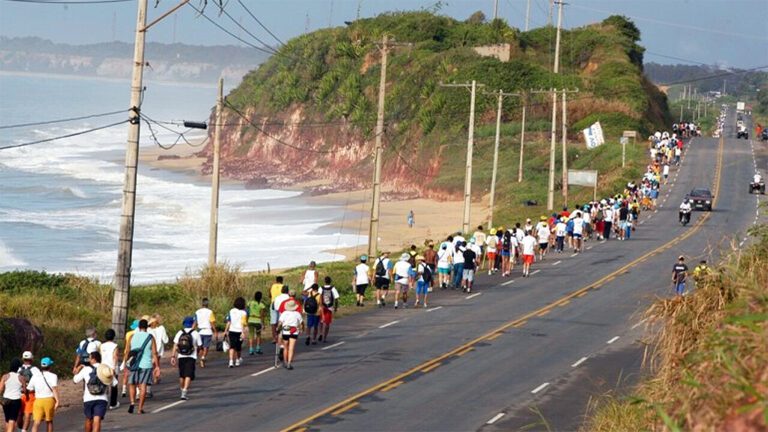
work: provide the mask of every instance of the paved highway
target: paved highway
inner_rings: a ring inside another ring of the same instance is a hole
[[[228,370],[222,362],[199,371],[188,401],[179,401],[175,383],[157,385],[156,397],[146,405],[150,415],[128,415],[124,410],[108,413],[104,430],[299,430],[348,431],[411,430],[440,431],[540,429],[571,430],[579,426],[589,395],[615,383],[617,377],[639,370],[639,350],[634,342],[645,330],[637,314],[657,295],[671,295],[670,271],[677,254],[686,254],[692,264],[701,257],[715,256],[735,238],[741,242],[745,229],[756,221],[756,199],[746,194],[755,161],[750,141],[730,139],[695,138],[687,148],[681,169],[672,173],[673,185],[665,187],[658,212],[642,214],[640,227],[631,241],[590,242],[583,254],[550,255],[532,268],[537,273],[523,280],[517,268],[512,278],[481,277],[474,295],[442,291],[431,298],[430,309],[377,310],[336,321],[330,343],[308,349],[300,344],[294,371],[271,368],[271,356],[247,358],[243,367]],[[677,207],[686,193],[694,186],[711,186],[716,200],[713,213],[695,212],[692,225],[681,227],[677,222]],[[57,417],[59,430],[81,429],[82,413],[74,408]]]

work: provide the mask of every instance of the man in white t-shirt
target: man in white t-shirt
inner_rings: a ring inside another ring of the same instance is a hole
[[[488,274],[490,275],[498,270],[496,263],[496,258],[498,251],[498,238],[495,229],[491,229],[490,234],[486,240],[486,247],[487,251],[486,254],[489,264]]]
[[[204,368],[206,357],[208,353],[210,344],[212,339],[215,341],[218,340],[218,332],[215,325],[216,320],[213,311],[208,308],[209,302],[208,298],[202,298],[202,307],[195,312],[195,324],[202,341],[199,351],[200,351],[200,366]]]
[[[562,253],[564,249],[564,242],[566,234],[566,222],[567,218],[563,216],[557,222],[555,226],[552,231],[554,232],[555,236],[556,245],[556,249],[557,253]]]
[[[98,432],[101,430],[101,424],[106,414],[108,403],[108,389],[113,383],[117,384],[111,368],[109,369],[108,382],[103,382],[102,379],[108,377],[100,376],[98,372],[101,360],[101,354],[97,352],[90,353],[89,365],[80,365],[76,368],[77,372],[72,379],[75,384],[83,382],[83,396],[85,420],[85,431]]]
[[[199,333],[194,328],[194,317],[185,317],[182,324],[183,328],[177,332],[173,340],[174,345],[171,357],[171,364],[175,366],[178,365],[180,391],[181,393],[180,400],[187,400],[188,391],[191,383],[195,378],[195,368],[197,357],[197,350],[203,344]]]
[[[526,234],[521,243],[523,260],[523,277],[528,277],[530,272],[530,265],[534,262],[535,256],[535,250],[537,241],[530,231],[527,231]]]
[[[409,261],[409,254],[403,253],[401,256],[399,261],[394,265],[394,273],[396,293],[394,308],[397,309],[399,304],[398,302],[401,298],[405,308],[407,304],[407,297],[412,278],[411,275],[412,267]]]
[[[368,256],[364,254],[360,258],[360,263],[355,267],[353,277],[352,283],[355,288],[357,304],[357,306],[362,307],[364,306],[365,292],[370,282],[371,277],[370,270],[367,264]]]
[[[392,269],[393,265],[389,257],[390,252],[386,251],[381,254],[381,256],[376,259],[373,265],[375,281],[377,306],[381,307],[385,307],[386,303],[386,297],[389,290],[391,278],[392,278]]]
[[[578,211],[574,214],[576,215],[573,221],[573,228],[574,252],[578,253],[582,251],[583,242],[584,220],[580,211]]]
[[[542,219],[536,226],[536,232],[538,240],[539,260],[543,260],[543,259],[547,252],[547,248],[549,244],[549,238],[551,233],[548,225],[546,220],[546,216],[542,216],[541,219]]]

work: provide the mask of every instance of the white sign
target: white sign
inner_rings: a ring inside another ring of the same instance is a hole
[[[626,137],[621,137],[620,140],[620,144],[625,145],[629,143],[629,139]]]
[[[568,170],[568,183],[571,185],[575,185],[593,187],[597,185],[598,171],[588,170]]]
[[[632,138],[637,138],[637,132],[635,131],[623,131],[623,137]]]
[[[583,130],[583,132],[587,148],[589,149],[593,149],[600,145],[604,144],[604,138],[602,128],[599,122],[596,122],[588,128]]]

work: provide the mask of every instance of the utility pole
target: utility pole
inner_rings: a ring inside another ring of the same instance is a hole
[[[368,253],[369,257],[373,257],[378,256],[378,228],[380,213],[380,204],[381,188],[380,188],[383,159],[382,137],[384,129],[384,116],[385,100],[388,45],[388,38],[385,33],[382,38],[381,57],[381,67],[376,130],[375,142],[374,171],[371,214],[369,229],[369,248]]]
[[[525,21],[525,29],[526,33],[529,29],[529,25],[530,11],[531,0],[527,0],[526,12]]]
[[[220,78],[218,84],[218,92],[215,121],[216,121],[214,132],[214,148],[212,174],[211,206],[210,211],[209,251],[208,260],[208,266],[211,267],[215,266],[217,262],[217,246],[218,224],[219,202],[220,178],[220,144],[223,104],[223,78]]]
[[[474,130],[475,104],[476,91],[477,87],[484,87],[484,84],[478,84],[474,79],[471,83],[461,84],[439,84],[443,87],[458,87],[469,88],[471,93],[470,102],[469,131],[468,132],[467,151],[465,175],[464,202],[463,220],[462,229],[464,233],[469,232],[470,228],[471,200],[472,156],[473,158]]]
[[[489,203],[490,211],[488,223],[489,230],[493,225],[493,216],[495,204],[495,193],[498,163],[498,158],[500,139],[501,118],[503,97],[506,96],[520,96],[520,93],[504,93],[503,90],[499,89],[498,94],[497,116],[496,123],[496,128],[494,149],[492,176]]]
[[[137,172],[139,147],[141,99],[143,88],[143,77],[146,30],[190,1],[184,0],[157,18],[147,25],[147,0],[138,0],[137,18],[132,73],[128,133],[125,162],[125,172],[119,233],[118,254],[114,284],[114,292],[112,314],[112,327],[118,339],[124,336],[128,314],[131,280],[136,195]]]
[[[498,18],[498,8],[499,2],[498,0],[494,0],[494,9],[493,20],[499,19]]]
[[[554,5],[556,1],[554,0],[549,0],[549,8],[548,17],[547,26],[551,26],[552,24],[552,19],[553,15]]]
[[[522,182],[523,178],[524,147],[525,137],[526,112],[528,97],[527,93],[522,95],[523,100],[522,115],[521,124],[520,147],[519,163],[518,176],[518,183]]]
[[[552,121],[551,136],[549,177],[548,198],[548,210],[553,210],[554,206],[555,165],[556,139],[556,119],[557,97],[557,89],[552,89]],[[562,14],[564,1],[557,1],[558,7],[558,17],[556,37],[554,65],[553,72],[559,74],[559,60],[561,37]]]
[[[684,107],[684,103],[681,103],[680,114],[680,122],[684,121],[683,120],[684,112],[683,114]]]
[[[689,84],[689,86],[687,96],[687,108],[685,109],[689,109],[691,108],[690,104],[691,100],[691,89],[692,85]]]

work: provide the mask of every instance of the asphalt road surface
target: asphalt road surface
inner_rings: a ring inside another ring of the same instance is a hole
[[[312,347],[298,346],[294,371],[272,368],[272,356],[246,357],[244,366],[228,370],[223,360],[199,371],[188,401],[179,401],[175,381],[155,386],[155,397],[146,404],[147,415],[127,415],[125,398],[119,411],[107,413],[104,430],[222,431],[257,430],[377,431],[574,430],[581,425],[589,397],[631,382],[640,370],[641,351],[636,341],[646,329],[638,315],[656,295],[671,296],[670,268],[679,254],[687,255],[691,269],[701,257],[710,259],[743,239],[746,229],[758,219],[757,198],[746,193],[756,160],[751,141],[733,139],[733,130],[726,129],[726,139],[696,138],[687,146],[681,169],[672,171],[670,184],[663,189],[658,211],[642,213],[638,231],[627,241],[589,242],[583,254],[553,254],[534,264],[532,278],[522,278],[518,267],[511,278],[481,276],[472,295],[449,290],[431,296],[428,309],[375,310],[335,321],[329,343]],[[677,208],[686,193],[698,186],[711,187],[716,199],[712,213],[695,212],[691,224],[682,228],[677,221]],[[81,430],[82,412],[75,407],[57,416],[57,430]]]

